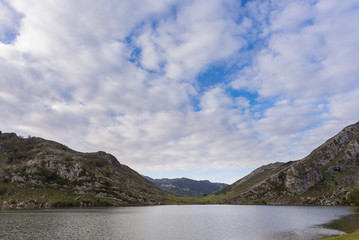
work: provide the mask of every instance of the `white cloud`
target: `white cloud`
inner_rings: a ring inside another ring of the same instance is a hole
[[[358,88],[354,88],[353,90],[343,93],[336,95],[335,95],[329,99],[328,110],[328,114],[327,118],[333,121],[341,122],[349,124],[357,122],[359,118],[359,113],[355,110],[358,105],[359,101],[359,92]]]
[[[172,79],[187,80],[193,78],[209,64],[227,58],[236,53],[244,44],[243,40],[237,36],[241,33],[248,31],[250,25],[246,21],[241,25],[237,25],[234,17],[227,16],[227,6],[222,1],[206,1],[199,0],[195,1],[186,1],[179,5],[174,16],[172,15],[159,21],[154,28],[147,26],[137,39],[138,44],[142,47],[141,63],[144,67],[155,70],[159,70],[159,65],[163,65],[166,76]]]
[[[323,12],[321,7],[324,1],[319,1],[312,6],[303,2],[295,2],[285,5],[281,11],[276,10],[271,14],[270,31],[274,31],[268,37],[268,48],[262,50],[255,58],[256,84],[261,95],[269,97],[283,94],[294,98],[318,98],[348,90],[353,84],[357,84],[358,69],[354,66],[358,59],[358,50],[355,43],[359,40],[358,27],[354,22],[358,22],[358,9],[353,7],[355,3],[346,2],[345,6],[328,8]],[[291,14],[295,10],[299,14]]]
[[[230,85],[235,88],[241,90],[245,89],[252,92],[258,91],[260,97],[275,102],[266,109],[255,124],[261,135],[276,144],[276,148],[280,154],[281,146],[287,148],[287,151],[283,151],[286,159],[302,157],[329,137],[342,129],[346,125],[358,121],[358,115],[350,109],[359,103],[354,93],[359,86],[358,69],[355,65],[359,60],[359,48],[355,42],[359,42],[358,25],[359,20],[358,3],[354,1],[347,1],[339,5],[336,1],[282,1],[271,5],[258,3],[256,7],[251,4],[252,10],[257,8],[257,19],[268,19],[267,23],[261,25],[262,37],[268,44],[254,56],[252,64],[242,70]],[[258,9],[272,9],[263,13]],[[262,100],[257,107],[263,104]]]
[[[85,151],[105,150],[116,155],[120,161],[140,171],[158,169],[221,168],[228,169],[250,167],[279,160],[293,160],[303,156],[332,134],[359,117],[354,109],[358,102],[359,50],[358,9],[356,1],[346,1],[339,4],[335,1],[281,1],[277,3],[251,1],[242,6],[236,0],[216,1],[195,0],[191,1],[98,1],[36,1],[15,0],[0,4],[0,38],[4,39],[8,31],[18,34],[10,42],[0,43],[0,104],[2,131],[15,131],[24,135],[36,135],[62,142],[78,150]],[[228,83],[232,76],[222,76],[223,80],[203,87],[196,77],[218,63],[227,67],[233,74],[232,66],[239,66],[240,71],[235,73],[238,78]],[[249,91],[253,96],[241,95],[241,91]],[[240,90],[238,95],[229,90]]]
[[[313,9],[311,6],[310,2],[306,1],[294,1],[289,3],[283,8],[278,11],[274,11],[271,15],[272,19],[271,20],[270,31],[277,31],[281,32],[286,31],[295,31],[299,28],[307,24],[307,21],[311,21],[313,14]]]

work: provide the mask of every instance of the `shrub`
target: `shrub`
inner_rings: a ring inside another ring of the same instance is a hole
[[[72,161],[72,159],[70,155],[66,154],[64,154],[63,159],[64,161],[68,162]]]
[[[97,159],[92,159],[89,161],[90,165],[101,168],[105,167],[107,164],[106,160],[102,159],[101,159],[95,158]]]
[[[86,170],[84,169],[83,168],[79,174],[79,177],[82,177],[86,176]]]
[[[349,192],[348,197],[348,202],[355,205],[355,206],[359,206],[359,187],[356,188]]]
[[[64,185],[68,183],[68,180],[63,178],[56,173],[56,171],[51,171],[44,167],[42,167],[38,169],[38,175],[43,177],[42,178],[47,182],[52,182],[60,185]]]
[[[0,195],[3,195],[7,193],[8,192],[8,188],[4,186],[1,186],[0,189]]]
[[[110,177],[112,173],[110,166],[106,165],[108,166],[105,166],[104,170],[103,168],[103,173],[106,177]]]

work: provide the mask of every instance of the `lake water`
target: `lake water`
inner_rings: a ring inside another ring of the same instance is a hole
[[[168,206],[134,207],[101,208],[67,209],[25,210],[0,211],[0,239],[102,239],[137,240],[226,240],[238,239],[243,240],[303,240],[316,239],[333,234],[339,234],[339,231],[327,229],[320,225],[327,223],[342,216],[352,214],[349,207],[319,207],[297,206],[261,206],[215,205],[190,205],[188,206]]]

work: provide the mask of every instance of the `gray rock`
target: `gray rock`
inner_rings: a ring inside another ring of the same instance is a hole
[[[247,176],[233,184],[230,189],[239,193],[234,197],[228,198],[222,201],[222,203],[251,204],[265,203],[270,204],[301,204],[330,205],[347,204],[346,200],[348,191],[359,185],[359,122],[345,128],[335,136],[310,153],[308,156],[301,160],[293,162],[270,164],[257,169]]]

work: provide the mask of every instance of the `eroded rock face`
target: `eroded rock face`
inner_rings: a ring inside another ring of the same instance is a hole
[[[83,153],[72,150],[65,146],[58,143],[34,137],[26,138],[19,137],[15,134],[2,133],[0,136],[0,183],[12,185],[27,189],[52,189],[62,192],[71,194],[90,195],[96,198],[104,198],[111,199],[111,203],[124,205],[149,204],[159,204],[164,198],[165,194],[160,190],[156,186],[128,167],[119,163],[115,157],[104,152],[88,153]],[[33,199],[26,199],[22,201],[15,199],[9,199],[9,194],[12,194],[11,189],[5,189],[2,197],[0,188],[0,197],[8,198],[5,202],[0,198],[0,207],[16,208],[36,206],[47,207],[52,206],[56,203],[47,202],[40,196]],[[96,203],[86,202],[76,201],[74,202],[80,206],[85,206],[95,205]]]
[[[239,189],[254,179],[259,179],[252,185],[242,190],[239,194],[234,197],[224,200],[223,203],[242,203],[250,204],[257,203],[280,204],[311,204],[330,205],[345,204],[347,192],[359,185],[359,122],[345,128],[335,136],[327,141],[302,160],[288,163],[286,167],[284,163],[275,165],[271,164],[258,169],[244,178],[235,183],[232,187]],[[260,178],[264,171],[268,171],[269,168],[271,174],[262,179]]]

